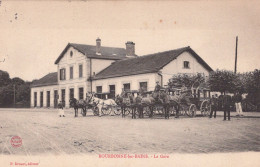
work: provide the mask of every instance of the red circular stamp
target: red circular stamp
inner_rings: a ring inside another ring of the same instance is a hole
[[[12,140],[10,141],[12,146],[15,147],[20,147],[22,144],[22,139],[18,136],[14,136],[10,139]]]

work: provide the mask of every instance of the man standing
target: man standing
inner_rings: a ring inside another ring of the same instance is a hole
[[[159,92],[161,88],[161,86],[160,86],[158,81],[157,80],[154,92]]]
[[[230,107],[232,102],[231,97],[232,96],[227,95],[223,95],[222,100],[222,104],[224,111],[224,122],[226,119],[226,114],[228,114],[228,119],[230,122]]]
[[[241,105],[242,99],[242,95],[238,92],[236,92],[234,96],[234,100],[237,114],[236,116],[243,116],[242,106]]]
[[[212,97],[210,100],[211,106],[211,110],[209,118],[212,118],[213,111],[214,113],[214,118],[216,118],[216,114],[218,103],[218,96],[216,93],[215,96],[213,94]]]

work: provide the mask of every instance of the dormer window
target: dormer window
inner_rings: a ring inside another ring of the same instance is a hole
[[[73,55],[73,51],[70,51],[70,57],[74,56]]]
[[[189,61],[184,61],[183,64],[183,68],[188,69],[190,68],[190,64]]]

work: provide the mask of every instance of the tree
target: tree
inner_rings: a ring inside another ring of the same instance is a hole
[[[173,75],[173,76],[170,80],[168,84],[168,86],[172,88],[173,87],[180,87],[184,84],[187,87],[191,88],[191,87],[196,85],[196,87],[200,85],[198,84],[205,82],[205,77],[199,73],[198,73],[194,75],[181,74],[177,75]]]
[[[234,72],[225,70],[218,70],[211,72],[209,78],[208,83],[210,87],[211,91],[217,91],[222,93],[229,92],[234,92],[239,85],[240,87],[240,81],[238,81],[238,77],[237,76]]]
[[[11,83],[11,80],[9,76],[9,73],[5,71],[0,70],[0,87],[6,86],[7,85]]]
[[[16,96],[17,102],[21,102],[22,101],[26,103],[30,102],[30,84],[31,83],[27,82],[23,84],[18,86],[16,90]]]

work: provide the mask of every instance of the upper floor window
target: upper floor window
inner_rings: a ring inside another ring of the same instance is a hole
[[[70,57],[74,56],[73,55],[73,51],[70,51]]]
[[[73,67],[70,67],[70,79],[73,79]]]
[[[60,80],[66,80],[66,70],[67,69],[64,68],[60,69]]]
[[[80,79],[83,75],[83,68],[82,64],[80,65],[79,66],[79,77]]]
[[[183,68],[187,68],[186,69],[190,68],[190,62],[188,61],[184,61],[183,64]]]

